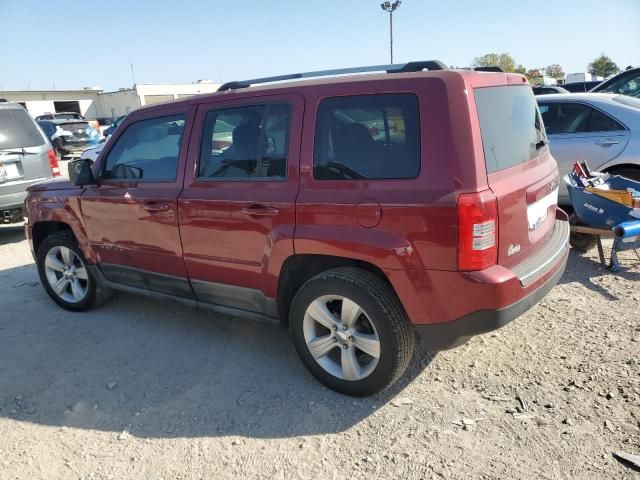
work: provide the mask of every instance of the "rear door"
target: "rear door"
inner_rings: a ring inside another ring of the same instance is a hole
[[[551,152],[558,164],[558,168],[561,176],[569,172],[576,161],[586,161],[592,170],[596,170],[606,163],[615,158],[623,152],[629,140],[629,131],[621,124],[605,113],[587,104],[576,102],[568,102],[540,101],[539,105],[550,144]],[[563,202],[568,200],[566,186],[562,183],[560,192]]]
[[[491,86],[474,89],[474,96],[479,120],[489,187],[497,197],[498,215],[498,263],[505,266],[512,266],[523,260],[547,241],[554,230],[559,178],[556,163],[550,154],[540,114],[531,89],[528,85]]]

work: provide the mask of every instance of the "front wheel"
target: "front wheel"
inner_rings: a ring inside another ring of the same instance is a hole
[[[60,306],[70,311],[84,311],[100,304],[110,298],[111,291],[104,287],[100,286],[87,267],[87,263],[73,236],[67,231],[53,234],[44,240],[38,250],[36,261],[40,280],[49,296]]]
[[[340,268],[326,271],[312,278],[303,285],[294,297],[290,315],[290,326],[294,344],[305,366],[324,385],[341,393],[354,396],[366,396],[380,392],[395,382],[406,370],[414,350],[415,334],[403,309],[391,287],[377,276],[367,271],[354,268]]]

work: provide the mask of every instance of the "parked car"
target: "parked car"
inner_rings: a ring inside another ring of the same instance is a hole
[[[588,92],[595,87],[596,87],[602,83],[601,81],[587,81],[583,82],[577,82],[565,84],[564,83],[563,88],[572,93],[583,93]]]
[[[307,369],[326,386],[349,395],[369,395],[384,389],[402,375],[412,356],[416,329],[430,350],[448,349],[465,343],[470,337],[505,326],[541,299],[561,277],[567,260],[569,228],[566,214],[556,207],[558,173],[531,88],[523,75],[448,69],[439,61],[384,67],[387,73],[336,77],[279,84],[275,81],[337,73],[319,72],[224,84],[220,92],[137,109],[122,122],[94,164],[82,159],[69,164],[70,182],[32,186],[27,202],[29,221],[26,230],[45,290],[60,307],[75,311],[87,310],[108,299],[111,288],[168,299],[241,317],[279,319],[290,328],[294,344]],[[381,67],[366,67],[338,73],[370,72]]]
[[[569,91],[564,88],[560,86],[534,86],[533,91],[534,95],[552,94],[563,93],[569,93]]]
[[[76,112],[58,112],[54,113],[49,113],[41,115],[36,117],[36,121],[55,120],[85,120],[85,117],[80,114]]]
[[[47,138],[22,106],[16,103],[0,102],[0,222],[7,223],[22,221],[24,214],[23,207],[28,187],[37,182],[49,179],[60,174],[58,163],[52,148]]]
[[[83,151],[92,146],[99,144],[102,138],[99,132],[86,121],[70,120],[50,120],[48,121],[39,121],[38,124],[48,136],[59,158],[62,158],[66,156],[79,157]]]
[[[543,119],[552,154],[558,163],[559,173],[563,175],[570,171],[575,161],[586,161],[591,169],[618,174],[636,180],[640,180],[640,100],[621,95],[585,93],[581,94],[548,95],[536,97]],[[566,186],[561,182],[559,204],[570,205]]]
[[[104,136],[107,137],[111,135],[115,132],[115,130],[122,122],[126,117],[126,115],[124,115],[115,119],[115,120],[112,125],[111,125],[104,130],[103,133]]]
[[[591,91],[595,93],[610,93],[621,94],[637,98],[640,98],[640,68],[629,68],[595,87]]]

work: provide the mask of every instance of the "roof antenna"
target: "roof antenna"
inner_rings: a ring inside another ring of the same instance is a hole
[[[135,79],[134,66],[132,62],[130,64],[131,73],[133,84],[134,87],[136,83]]]

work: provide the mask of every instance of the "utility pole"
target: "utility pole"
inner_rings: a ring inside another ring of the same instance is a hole
[[[393,64],[393,12],[401,5],[401,0],[397,0],[393,2],[389,1],[386,1],[380,4],[381,8],[385,11],[389,13],[389,21],[390,43],[390,63]]]

